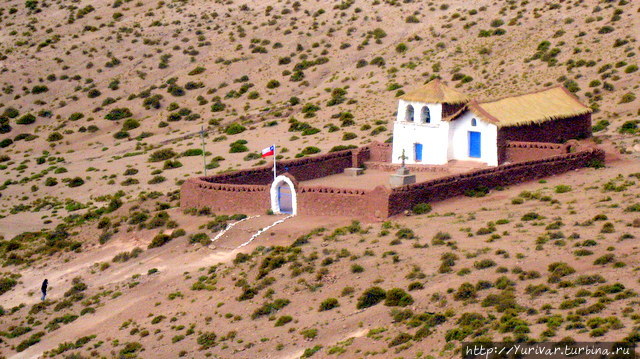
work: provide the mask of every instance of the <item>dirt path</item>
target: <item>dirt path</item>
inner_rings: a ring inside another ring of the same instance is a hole
[[[285,219],[286,215],[276,215],[272,216],[264,215],[251,217],[236,224],[220,235],[213,238],[213,244],[216,248],[220,248],[226,250],[234,250],[246,243],[259,231],[260,231],[267,227],[274,225],[275,222]],[[266,233],[262,235],[269,235]]]

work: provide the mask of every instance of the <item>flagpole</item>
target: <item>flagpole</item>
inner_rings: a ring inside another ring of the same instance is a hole
[[[273,167],[274,181],[274,183],[277,176],[276,165],[276,146],[275,144],[273,145],[274,149],[274,153],[273,154],[274,158]]]
[[[201,131],[202,149],[203,161],[204,173],[205,178],[207,176],[207,172],[206,155],[205,150],[204,131],[204,126],[201,126]]]

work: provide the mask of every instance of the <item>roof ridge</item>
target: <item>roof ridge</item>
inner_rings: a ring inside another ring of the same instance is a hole
[[[547,91],[558,88],[562,89],[581,105],[586,106],[580,102],[578,98],[568,90],[562,85],[556,85],[544,88],[536,90],[529,92],[513,95],[508,95],[494,99],[483,101],[478,101],[479,105],[491,103],[511,98],[515,98],[524,96],[531,95]]]

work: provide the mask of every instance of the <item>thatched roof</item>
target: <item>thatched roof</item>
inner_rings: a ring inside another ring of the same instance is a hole
[[[508,97],[498,100],[482,103],[472,100],[467,104],[467,108],[474,112],[478,117],[487,122],[495,124],[499,127],[505,127],[525,125],[534,123],[538,123],[577,116],[593,112],[590,108],[581,103],[575,96],[562,86],[558,86],[531,93],[517,96]]]
[[[435,79],[420,87],[416,88],[401,96],[400,99],[407,101],[411,101],[427,103],[437,103],[460,104],[468,102],[471,98],[447,86],[439,79]]]

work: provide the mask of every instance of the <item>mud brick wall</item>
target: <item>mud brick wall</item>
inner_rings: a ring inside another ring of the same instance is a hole
[[[266,166],[249,169],[241,170],[223,174],[205,177],[200,177],[204,182],[222,184],[255,185],[269,185],[273,180],[273,171],[272,166]]]
[[[503,127],[498,130],[497,142],[499,150],[498,155],[499,164],[506,161],[506,146],[507,141],[531,142],[558,143],[563,143],[571,139],[581,139],[591,137],[591,114],[584,114],[586,115],[577,116],[565,119],[561,119],[523,126],[511,127]]]
[[[393,215],[401,213],[419,203],[427,203],[442,200],[463,194],[467,191],[482,186],[493,188],[499,186],[505,186],[541,178],[588,166],[594,160],[604,161],[604,151],[597,149],[588,149],[579,152],[554,156],[545,159],[504,165],[493,168],[479,170],[464,174],[450,176],[393,189],[390,194],[388,215]]]
[[[369,146],[365,146],[367,147],[361,147],[357,149],[355,149],[352,153],[352,167],[360,167],[367,161],[368,161],[371,155],[371,151]]]
[[[335,152],[316,156],[290,160],[278,161],[277,164],[278,175],[285,173],[289,173],[299,181],[305,181],[341,173],[347,168],[352,167],[353,154],[356,149]],[[270,182],[274,179],[271,177]]]
[[[561,143],[565,142],[570,139],[581,139],[591,137],[591,114],[586,114],[578,116],[539,123],[513,127],[503,127],[498,130],[498,143],[506,141],[540,142]]]
[[[379,186],[372,190],[362,190],[348,189],[313,186],[315,187],[299,186],[297,190],[297,195],[298,213],[306,215],[329,216],[342,216],[351,218],[355,218],[366,221],[379,221],[387,218],[390,190],[382,186]]]
[[[233,213],[256,214],[264,214],[271,206],[270,202],[269,185],[247,185],[227,184],[211,183],[199,178],[193,178],[184,182],[181,188],[181,192],[180,207],[184,209],[189,208],[196,208],[209,207],[214,213],[235,214]]]
[[[386,143],[373,142],[368,146],[370,153],[368,160],[374,162],[392,162],[392,144]]]
[[[287,172],[291,174],[300,181],[304,181],[327,176],[335,174],[342,173],[345,168],[352,167],[353,155],[358,149],[353,149],[315,156],[297,159],[276,161],[277,172],[278,176]],[[202,180],[210,183],[229,184],[260,185],[268,185],[272,183],[273,179],[273,164],[255,168],[236,171],[229,173],[206,177],[202,177]]]
[[[449,173],[450,171],[449,167],[438,165],[404,165],[412,172],[422,172],[445,173]],[[375,162],[368,162],[367,165],[367,169],[374,169],[389,172],[395,172],[403,165],[399,164],[385,163]]]
[[[546,143],[532,142],[507,141],[505,145],[505,162],[515,163],[518,162],[537,160],[558,155],[569,153],[569,145],[567,144]]]

